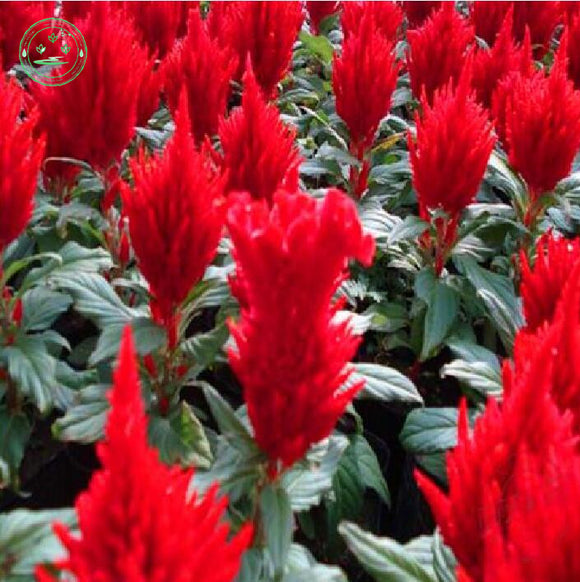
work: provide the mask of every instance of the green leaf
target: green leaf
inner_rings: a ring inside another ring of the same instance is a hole
[[[313,446],[304,460],[296,464],[293,468],[286,472],[282,478],[282,483],[290,498],[293,511],[304,511],[320,503],[322,496],[332,488],[332,481],[341,458],[349,443],[345,437],[338,435],[334,435]]]
[[[314,36],[303,30],[299,35],[299,39],[309,52],[316,56],[325,64],[329,64],[332,60],[334,51],[332,45],[326,37],[322,36]]]
[[[450,548],[444,544],[439,528],[434,533],[432,544],[433,564],[435,573],[439,582],[456,582],[456,577],[455,573],[457,568],[457,562]]]
[[[390,505],[391,502],[389,490],[376,456],[373,450],[366,439],[360,435],[355,435],[351,440],[352,453],[355,459],[361,480],[363,485],[375,491],[386,505]]]
[[[355,371],[349,380],[349,385],[364,378],[365,384],[359,395],[360,398],[375,399],[387,402],[396,402],[408,404],[423,404],[423,400],[412,381],[406,376],[394,369],[389,367],[370,363],[354,363]]]
[[[43,330],[49,328],[62,313],[66,312],[72,303],[72,299],[67,295],[42,287],[36,287],[26,292],[22,298],[23,316],[22,323],[22,327],[26,332]]]
[[[501,370],[497,367],[493,367],[487,362],[480,361],[476,362],[468,362],[463,360],[457,359],[443,366],[441,371],[441,375],[454,377],[460,382],[468,386],[486,397],[491,396],[497,397],[501,395],[503,390]]]
[[[283,582],[348,582],[347,579],[340,569],[336,567],[318,564],[308,549],[298,544],[292,544],[289,551],[286,566],[286,574],[283,579]]]
[[[205,333],[198,334],[182,343],[179,348],[184,353],[193,358],[197,367],[201,370],[213,364],[222,352],[223,347],[229,336],[229,332],[225,323],[224,323]]]
[[[268,484],[262,491],[260,497],[260,505],[265,533],[267,548],[274,567],[276,578],[279,578],[283,571],[292,540],[293,516],[289,498],[285,490],[277,484]]]
[[[40,511],[32,511],[19,509],[5,514],[0,514],[0,576],[4,580],[2,573],[12,576],[14,580],[34,580],[34,569],[37,564],[54,562],[65,555],[65,551],[62,547],[52,531],[52,523],[57,521],[69,527],[74,527],[76,520],[75,512],[71,509]],[[1,567],[6,564],[11,564],[9,572],[3,572]]]
[[[470,259],[463,258],[454,260],[472,285],[477,296],[483,301],[488,316],[498,332],[504,344],[508,349],[512,348],[515,335],[524,322],[519,302],[515,294],[513,283],[509,278],[486,270]]]
[[[18,472],[32,429],[27,417],[22,413],[11,413],[6,407],[0,406],[0,458],[6,468],[6,476],[0,465],[0,490],[3,484],[18,485]]]
[[[58,278],[58,286],[70,293],[74,300],[74,304],[77,311],[94,322],[101,329],[111,326],[121,326],[140,315],[137,311],[125,306],[109,283],[100,275],[95,273],[75,272]]]
[[[204,394],[210,408],[212,414],[217,423],[222,436],[235,448],[256,448],[254,441],[252,436],[244,424],[238,417],[229,404],[225,400],[215,389],[215,388],[206,382],[199,382]]]
[[[344,522],[340,525],[339,530],[351,551],[361,563],[366,572],[372,576],[376,582],[436,582],[434,575],[417,560],[408,549],[395,541],[387,538],[379,538],[361,529],[354,523]]]
[[[420,358],[422,362],[432,356],[435,349],[439,347],[450,331],[457,317],[459,310],[459,297],[456,291],[440,280],[438,280],[428,295],[427,304],[427,309],[424,326],[423,344]]]
[[[429,227],[428,223],[416,216],[411,215],[406,217],[403,221],[395,225],[391,230],[388,237],[388,244],[391,245],[404,241],[410,240],[414,240],[425,232],[425,230]]]
[[[193,466],[204,469],[209,469],[213,460],[213,455],[203,427],[188,404],[182,401],[179,406],[167,417],[160,417],[156,415],[150,415],[149,426],[149,441],[159,449],[161,460],[170,465],[179,464],[185,467]]]
[[[21,392],[35,403],[41,413],[47,413],[53,403],[53,392],[55,385],[56,360],[48,352],[45,343],[38,336],[30,336],[18,335],[14,343],[3,348],[0,354],[0,359],[7,361],[8,374],[14,381]]]
[[[457,424],[458,412],[456,408],[432,408],[413,409],[408,415],[400,435],[401,444],[407,451],[419,455],[444,451],[455,446],[457,441]]]

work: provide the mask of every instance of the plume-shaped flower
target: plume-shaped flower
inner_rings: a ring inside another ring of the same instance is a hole
[[[556,239],[551,234],[541,238],[537,243],[535,264],[532,268],[526,254],[521,251],[521,293],[523,301],[523,309],[526,321],[526,331],[534,332],[545,324],[552,322],[559,301],[566,283],[570,276],[575,265],[580,263],[580,239],[570,240],[561,237]]]
[[[317,201],[302,193],[277,192],[271,210],[265,201],[251,202],[249,198],[243,198],[229,210],[228,223],[234,249],[236,276],[231,282],[233,292],[240,302],[241,318],[239,323],[229,325],[237,347],[229,351],[230,362],[243,387],[244,396],[257,443],[270,458],[272,472],[290,466],[304,456],[310,446],[328,436],[347,405],[361,387],[360,383],[339,391],[351,374],[346,364],[354,354],[359,341],[349,322],[336,317],[338,305],[333,303],[332,298],[344,276],[348,258],[356,258],[368,266],[374,253],[374,240],[363,233],[354,203],[340,191],[330,189],[323,201]]]
[[[26,30],[37,22],[45,18],[49,18],[54,15],[55,5],[55,1],[24,0],[17,2],[0,2],[0,62],[8,69],[19,61],[19,48],[20,42]]]
[[[266,199],[271,205],[274,192],[282,187],[291,191],[298,189],[298,169],[301,159],[294,143],[295,132],[283,124],[276,107],[264,99],[248,60],[248,69],[244,77],[244,91],[242,97],[242,106],[233,111],[228,119],[220,123],[219,134],[223,152],[222,167],[227,177],[226,191],[248,191],[255,199]]]
[[[38,117],[36,109],[27,111],[25,119],[20,119],[23,108],[25,94],[13,80],[8,80],[1,76],[0,81],[0,150],[0,273],[2,269],[2,250],[23,231],[31,216],[38,175],[44,152],[44,138],[34,140],[33,133]]]
[[[465,74],[455,90],[451,84],[436,93],[431,107],[424,96],[421,103],[423,112],[422,116],[416,115],[417,133],[416,141],[409,135],[408,139],[414,187],[417,193],[422,216],[427,217],[427,209],[443,209],[451,217],[457,217],[464,208],[473,201],[486,168],[495,140],[492,133],[492,127],[485,109],[477,103],[469,85],[469,75]]]
[[[228,499],[217,499],[217,486],[213,486],[202,499],[187,493],[193,472],[164,466],[159,459],[157,451],[147,444],[147,418],[142,400],[134,347],[130,329],[126,328],[120,350],[119,363],[114,375],[114,386],[110,394],[111,408],[105,428],[105,440],[96,447],[102,467],[92,478],[87,491],[81,494],[75,503],[79,520],[80,538],[73,537],[63,525],[56,525],[55,530],[69,555],[57,564],[60,570],[73,574],[78,582],[232,582],[240,567],[241,555],[250,543],[251,528],[247,526],[228,542],[229,527],[223,521]],[[54,579],[40,568],[36,578],[41,582]]]
[[[306,5],[310,21],[310,27],[313,33],[314,34],[318,34],[320,30],[320,26],[325,19],[337,13],[341,4],[338,0],[319,0],[317,1],[306,1]]]
[[[470,5],[470,18],[475,30],[476,36],[484,40],[490,48],[496,42],[496,38],[505,22],[506,15],[512,8],[512,13],[514,1],[494,0],[483,2],[473,1]],[[510,22],[509,32],[511,38],[513,29],[513,18]]]
[[[401,30],[403,19],[403,13],[399,5],[393,2],[378,2],[370,0],[362,1],[350,1],[344,3],[341,19],[342,27],[345,39],[348,39],[350,35],[359,33],[363,16],[369,15],[376,29],[390,42],[395,42],[399,36]]]
[[[352,176],[354,193],[358,198],[365,191],[369,165],[367,155],[381,120],[390,111],[392,95],[396,87],[399,68],[395,60],[392,42],[386,39],[375,26],[372,13],[364,15],[356,30],[352,32],[344,42],[341,56],[335,57],[333,67],[333,85],[336,97],[336,111],[345,122],[350,132],[350,152],[361,162],[362,168],[358,176]],[[381,75],[376,76],[376,71],[381,71]]]
[[[258,0],[251,2],[235,2],[225,11],[220,37],[223,44],[232,48],[239,58],[236,78],[240,80],[244,72],[247,56],[250,55],[253,69],[259,84],[267,98],[275,97],[277,84],[286,74],[292,55],[292,48],[304,19],[301,1],[295,0],[280,2]]]
[[[504,82],[508,83],[505,110],[506,139],[510,165],[519,172],[527,183],[532,204],[543,194],[552,191],[558,182],[569,174],[573,160],[580,146],[580,92],[574,89],[573,83],[567,78],[566,33],[562,40],[562,46],[550,73],[547,77],[541,71],[529,76],[519,75],[507,77]]]
[[[568,73],[570,78],[573,82],[576,89],[580,89],[580,14],[572,15],[568,29],[568,51],[567,55],[568,59]]]
[[[206,136],[216,135],[220,118],[226,112],[227,102],[230,92],[230,83],[237,66],[237,60],[228,49],[221,46],[218,41],[211,38],[197,10],[190,10],[187,35],[167,57],[163,67],[164,86],[170,109],[174,112],[178,105],[182,87],[187,91],[193,134],[197,144],[201,144]]]
[[[201,279],[208,265],[214,257],[221,234],[224,218],[224,208],[222,202],[223,184],[206,165],[206,160],[195,148],[190,132],[185,94],[182,94],[180,106],[176,114],[176,132],[162,154],[150,160],[143,151],[130,165],[135,184],[134,192],[125,186],[122,192],[124,210],[128,218],[132,244],[142,273],[149,284],[153,298],[154,316],[168,328],[171,344],[175,343],[174,330],[176,311],[194,285]]]
[[[407,19],[410,28],[416,28],[422,26],[427,19],[445,3],[454,3],[447,0],[443,2],[440,0],[406,0],[402,2],[405,15]]]
[[[40,126],[47,136],[47,156],[68,157],[88,162],[96,171],[104,172],[112,165],[118,163],[123,150],[129,143],[133,135],[137,117],[137,104],[143,87],[152,67],[147,51],[138,44],[133,25],[107,2],[95,3],[81,26],[90,56],[82,72],[73,82],[55,89],[34,83],[31,90],[38,103],[40,112]],[[48,164],[47,169],[52,176],[65,170],[62,164]],[[132,55],[131,59],[126,58],[127,53]]]
[[[418,30],[409,30],[407,34],[410,50],[407,60],[413,94],[419,99],[425,90],[427,101],[431,104],[435,90],[448,84],[450,80],[457,82],[464,68],[467,52],[475,37],[473,28],[457,13],[453,2],[444,2],[442,7],[430,17],[424,25]],[[437,66],[432,66],[435,61]]]

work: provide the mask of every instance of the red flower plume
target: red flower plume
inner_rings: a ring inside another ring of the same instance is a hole
[[[580,89],[580,13],[571,18],[571,22],[568,28],[568,71],[570,79],[572,80],[576,89]]]
[[[72,83],[56,88],[33,83],[30,88],[38,103],[41,116],[40,127],[47,135],[47,156],[68,157],[85,161],[96,170],[103,172],[118,161],[124,148],[128,145],[134,133],[139,95],[152,67],[147,51],[138,44],[133,26],[118,11],[111,8],[107,2],[95,4],[81,26],[90,56],[81,74]],[[62,164],[53,164],[47,166],[48,173],[57,173],[63,170]]]
[[[345,39],[348,39],[350,35],[359,32],[363,16],[368,15],[373,22],[374,27],[390,42],[395,42],[399,35],[401,29],[403,18],[403,13],[400,7],[393,2],[379,2],[371,0],[369,1],[350,1],[344,3],[341,22]]]
[[[54,15],[55,5],[55,1],[28,1],[24,0],[16,2],[0,2],[0,62],[8,69],[12,67],[15,63],[19,62],[19,50],[20,42],[26,30],[40,20],[45,18],[49,18]]]
[[[537,51],[537,56],[542,56],[545,51],[549,48],[549,44],[556,27],[563,20],[560,7],[561,2],[555,1],[535,1],[514,1],[514,36],[516,40],[521,41],[525,38],[526,29],[530,29],[531,40],[533,45],[539,47]]]
[[[455,90],[451,84],[436,93],[431,107],[424,96],[421,102],[423,113],[422,117],[416,114],[417,136],[415,143],[410,134],[408,139],[414,187],[417,193],[422,217],[428,217],[427,209],[444,209],[451,218],[457,218],[461,211],[472,202],[476,195],[495,141],[492,132],[492,126],[484,109],[476,102],[474,94],[470,92],[469,75],[465,74]]]
[[[453,2],[445,2],[440,10],[434,13],[420,29],[408,31],[407,35],[410,48],[410,54],[407,59],[413,94],[418,98],[422,96],[422,91],[426,93],[428,102],[431,103],[436,89],[445,85],[451,80],[457,82],[464,68],[468,48],[474,40],[474,30],[456,11]],[[437,66],[432,65],[437,62]]]
[[[96,447],[102,467],[92,478],[88,490],[80,495],[76,502],[81,538],[74,538],[63,525],[55,525],[55,531],[68,552],[68,557],[57,564],[59,568],[74,575],[77,582],[141,582],[146,581],[173,582],[232,582],[239,569],[242,554],[251,541],[251,528],[246,526],[229,542],[228,527],[223,521],[227,498],[217,499],[217,486],[212,487],[201,501],[195,494],[189,499],[188,487],[193,472],[164,466],[159,460],[157,450],[147,445],[147,420],[142,399],[132,335],[128,327],[123,336],[118,365],[114,375],[114,386],[110,394],[111,408],[107,421],[104,441]],[[53,581],[52,577],[39,568],[37,575],[38,582]]]
[[[504,25],[505,19],[507,14],[513,6],[514,2],[510,1],[494,0],[482,2],[480,1],[473,1],[470,6],[470,17],[475,30],[476,36],[484,40],[491,47],[496,41],[496,37]],[[509,32],[511,37],[513,29],[513,18],[510,22]]]
[[[257,444],[268,454],[274,472],[280,463],[287,468],[304,456],[312,444],[328,436],[347,405],[361,387],[359,383],[339,392],[351,373],[346,364],[355,353],[359,340],[348,321],[336,320],[337,304],[333,304],[332,298],[344,276],[348,258],[353,257],[368,265],[373,258],[374,240],[363,234],[354,203],[338,190],[329,190],[324,200],[318,202],[301,192],[291,193],[280,191],[275,195],[272,209],[263,201],[251,203],[249,198],[242,199],[229,210],[228,221],[237,269],[231,286],[241,305],[241,320],[229,326],[238,348],[229,351],[230,362],[242,385]]]
[[[140,269],[149,284],[154,301],[154,314],[171,331],[176,310],[192,288],[202,277],[206,268],[213,258],[221,235],[224,217],[224,210],[221,200],[223,189],[222,181],[215,178],[207,166],[204,157],[196,150],[190,133],[185,94],[176,115],[176,132],[162,154],[150,160],[142,151],[137,160],[131,160],[131,168],[135,183],[133,193],[127,186],[122,191],[123,207],[128,218],[131,238]]]
[[[281,187],[293,191],[298,188],[298,169],[301,159],[294,143],[295,132],[282,123],[277,108],[265,100],[258,85],[248,60],[248,69],[244,77],[244,91],[242,97],[242,105],[233,112],[227,120],[221,120],[219,134],[223,152],[222,167],[227,176],[227,191],[248,191],[255,199],[266,199],[271,205],[274,192]]]
[[[228,49],[222,48],[216,40],[212,40],[201,19],[199,11],[190,10],[187,35],[166,58],[163,69],[164,87],[170,108],[174,113],[179,103],[180,94],[183,87],[187,91],[192,125],[192,133],[197,144],[201,144],[206,136],[216,135],[220,117],[225,113],[230,92],[230,83],[237,65],[237,62]]]
[[[493,93],[499,81],[511,72],[521,70],[523,58],[522,53],[523,48],[518,48],[513,40],[512,33],[513,11],[509,10],[505,17],[504,21],[495,41],[490,49],[477,49],[473,61],[473,72],[472,85],[475,89],[478,101],[487,108],[491,109]]]
[[[320,0],[316,1],[306,1],[306,5],[310,21],[310,27],[314,35],[319,33],[321,23],[327,18],[336,13],[339,10],[341,2],[334,0]]]
[[[541,71],[529,76],[516,75],[507,77],[505,81],[508,85],[505,112],[507,146],[510,164],[521,174],[528,186],[532,203],[544,193],[552,191],[558,182],[569,174],[573,160],[580,146],[580,92],[574,89],[573,84],[567,77],[566,47],[566,33],[562,40],[562,46],[549,76],[545,77]]]
[[[359,177],[355,180],[354,193],[358,198],[366,188],[366,178],[369,168],[369,162],[365,157],[372,144],[381,119],[388,114],[391,106],[391,98],[397,82],[399,67],[396,63],[392,42],[386,39],[375,26],[372,13],[366,13],[357,27],[344,42],[341,56],[335,56],[333,67],[333,85],[336,96],[336,111],[345,122],[350,132],[350,149],[352,154],[359,159],[363,167]],[[377,77],[376,71],[382,71]]]
[[[523,309],[526,320],[526,331],[534,332],[546,323],[551,323],[564,288],[576,264],[580,263],[580,239],[570,240],[549,235],[540,239],[537,245],[537,257],[533,268],[531,267],[526,254],[521,252],[521,293],[523,301]]]
[[[167,53],[171,51],[178,37],[183,18],[183,8],[184,2],[180,0],[167,0],[162,2],[149,0],[140,0],[139,2],[131,1],[124,2],[123,7],[128,16],[134,20],[141,42],[149,47],[151,54],[156,54],[158,58],[163,59]]]
[[[276,85],[284,76],[288,68],[292,55],[292,48],[304,19],[304,15],[301,2],[296,0],[280,1],[234,2],[224,13],[222,29],[220,36],[222,44],[231,47],[238,56],[239,61],[236,78],[241,79],[248,54],[250,55],[252,66],[259,84],[267,98],[276,97]]]
[[[455,3],[447,0],[443,3],[441,0],[410,0],[401,2],[410,28],[416,28],[422,26],[429,17],[445,3],[451,4]]]
[[[36,110],[28,111],[25,119],[21,121],[20,116],[23,109],[25,95],[15,82],[6,80],[3,75],[0,79],[0,148],[0,273],[2,269],[2,250],[23,231],[31,216],[33,208],[33,201],[36,185],[44,150],[44,139],[33,139],[33,133],[38,117]]]

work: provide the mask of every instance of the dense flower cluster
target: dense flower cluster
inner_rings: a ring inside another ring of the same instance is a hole
[[[12,81],[0,79],[0,125],[3,129],[0,133],[0,273],[1,269],[1,255],[4,248],[24,230],[32,214],[33,200],[39,171],[44,151],[44,138],[34,140],[33,133],[38,116],[36,110],[27,109],[25,119],[19,119],[25,103],[25,93]]]
[[[158,320],[168,328],[170,344],[175,342],[175,321],[176,309],[185,299],[192,288],[202,277],[206,268],[215,254],[222,230],[224,215],[224,207],[222,203],[223,183],[221,179],[214,176],[202,154],[196,151],[191,134],[185,94],[182,94],[181,104],[176,113],[176,132],[162,154],[150,159],[145,152],[141,152],[137,159],[131,160],[131,169],[135,183],[134,192],[125,186],[122,193],[124,211],[128,217],[131,240],[141,271],[149,284],[153,298],[153,311]]]
[[[339,417],[361,386],[359,382],[340,391],[350,374],[347,363],[353,356],[359,342],[348,321],[338,320],[336,316],[338,305],[331,300],[344,275],[347,260],[352,257],[368,265],[373,258],[374,240],[363,233],[354,204],[341,191],[329,190],[323,201],[318,202],[302,192],[290,193],[282,190],[275,194],[272,209],[263,201],[251,203],[249,198],[242,198],[229,210],[228,225],[234,247],[236,275],[231,284],[233,292],[240,302],[241,320],[230,326],[237,348],[229,351],[229,360],[243,387],[244,396],[257,443],[269,456],[272,471],[277,472],[278,462],[287,468],[303,456],[311,445],[329,435]]]
[[[282,187],[294,192],[298,187],[298,169],[301,159],[294,143],[295,132],[283,124],[276,107],[265,100],[248,61],[248,69],[244,77],[244,88],[241,107],[233,111],[227,120],[222,120],[219,127],[219,135],[223,153],[220,163],[227,180],[226,191],[248,191],[254,198],[267,200],[271,203],[275,191]]]
[[[450,79],[457,82],[464,68],[466,53],[475,39],[473,27],[455,11],[454,2],[444,2],[442,7],[430,17],[422,27],[416,30],[409,30],[407,35],[410,51],[407,60],[413,94],[419,99],[425,93],[430,104],[435,91],[448,83]],[[437,66],[432,66],[435,61]]]
[[[206,136],[214,136],[217,132],[219,120],[225,113],[230,90],[230,83],[237,66],[237,58],[216,40],[212,39],[197,10],[190,10],[187,36],[175,46],[173,50],[167,57],[162,70],[165,93],[171,110],[175,111],[179,103],[181,91],[184,87],[188,97],[191,122],[191,130],[197,143],[201,144]]]
[[[349,38],[351,34],[355,34],[360,31],[362,20],[366,16],[372,20],[375,28],[390,42],[395,42],[399,35],[403,21],[403,13],[400,7],[394,2],[377,2],[365,0],[361,1],[354,1],[345,2],[342,11],[341,23],[345,39]]]
[[[420,1],[412,0],[404,0],[402,3],[408,23],[411,28],[416,28],[424,24],[427,19],[446,2],[451,3],[447,0],[443,1],[439,0],[424,0]]]
[[[228,541],[229,528],[223,521],[227,501],[225,497],[218,499],[215,485],[202,499],[187,493],[192,472],[167,467],[160,462],[157,451],[147,444],[147,418],[142,400],[134,347],[130,329],[126,328],[124,334],[110,398],[111,408],[107,421],[104,440],[97,448],[102,467],[92,478],[88,490],[80,495],[76,502],[81,538],[75,538],[63,525],[56,525],[55,531],[68,552],[68,557],[57,564],[59,569],[73,574],[78,582],[231,582],[239,571],[241,555],[250,543],[252,529],[245,526],[232,540]],[[46,570],[39,568],[37,574],[38,582],[51,582],[55,580]]]

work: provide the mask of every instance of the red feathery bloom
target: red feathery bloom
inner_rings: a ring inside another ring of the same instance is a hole
[[[251,527],[245,526],[237,536],[228,542],[229,527],[223,520],[227,502],[225,497],[218,499],[216,485],[200,500],[195,494],[189,500],[188,487],[193,472],[165,466],[159,460],[157,451],[147,444],[147,418],[142,400],[135,350],[130,329],[125,329],[120,351],[119,363],[114,375],[114,385],[110,394],[111,408],[106,425],[104,442],[97,445],[97,451],[102,467],[92,478],[87,491],[81,494],[76,502],[81,538],[76,538],[62,525],[55,525],[55,531],[68,552],[68,556],[56,565],[61,569],[74,575],[77,582],[194,582],[231,582],[238,573],[242,554],[248,546],[251,538]],[[36,575],[39,582],[54,580],[40,569]]]
[[[359,31],[363,16],[370,15],[374,25],[379,32],[390,42],[395,42],[399,35],[403,20],[403,12],[401,8],[393,2],[378,2],[370,0],[371,1],[350,1],[344,3],[341,21],[343,31],[345,39],[348,39],[351,34],[355,34]]]
[[[178,306],[183,302],[192,288],[202,277],[208,265],[214,257],[221,234],[224,218],[224,207],[221,201],[223,184],[206,165],[205,158],[196,149],[190,132],[185,94],[182,94],[181,102],[176,114],[176,131],[162,154],[150,160],[142,151],[137,160],[133,159],[130,164],[135,184],[134,192],[125,186],[122,193],[124,211],[129,220],[129,229],[132,243],[142,274],[149,283],[153,299],[154,314],[170,331],[170,344],[175,342],[173,327]]]
[[[490,49],[477,49],[474,56],[473,65],[472,85],[475,90],[479,102],[487,108],[491,108],[493,94],[498,82],[511,72],[520,70],[523,58],[521,52],[523,48],[518,48],[513,40],[512,33],[513,11],[509,10],[505,17],[504,21],[495,41]]]
[[[88,15],[95,0],[63,0],[62,5],[62,10],[61,14],[62,18],[72,21],[84,18]]]
[[[409,133],[408,140],[414,187],[416,191],[422,216],[428,218],[427,209],[443,208],[451,218],[457,218],[463,209],[474,200],[485,171],[487,163],[495,142],[490,121],[484,108],[478,104],[469,86],[469,74],[464,74],[455,90],[451,84],[436,93],[431,107],[424,96],[421,102],[423,113],[421,117],[416,113],[417,137],[415,142]]]
[[[310,27],[314,35],[319,33],[321,23],[327,18],[335,14],[339,10],[341,3],[335,0],[320,0],[316,1],[306,1],[306,5],[310,21]]]
[[[165,59],[163,70],[164,86],[170,109],[174,112],[178,106],[182,87],[187,91],[193,134],[197,144],[201,144],[206,136],[216,135],[220,117],[225,113],[230,92],[230,82],[236,69],[237,61],[227,48],[222,48],[217,40],[212,40],[197,10],[191,10],[189,14],[188,34]]]
[[[56,89],[33,83],[30,89],[38,102],[40,113],[40,128],[47,133],[47,156],[69,157],[87,162],[97,171],[104,172],[112,165],[118,162],[122,152],[133,136],[137,113],[137,103],[144,83],[153,68],[146,50],[138,44],[132,24],[125,19],[120,12],[111,8],[107,2],[95,3],[81,27],[90,56],[81,74],[73,82]],[[62,164],[48,164],[47,171],[57,173],[63,170]]]
[[[523,309],[526,321],[526,331],[534,332],[545,324],[552,322],[556,309],[564,288],[576,264],[580,263],[580,239],[570,240],[563,238],[554,238],[551,234],[539,239],[536,249],[537,257],[533,268],[531,267],[525,252],[521,251],[521,275],[522,279],[520,288],[523,302]]]
[[[290,193],[282,190],[276,193],[272,209],[263,201],[251,203],[249,198],[242,199],[230,209],[228,216],[229,229],[234,246],[236,277],[231,281],[232,291],[241,304],[241,320],[229,326],[238,348],[229,351],[229,360],[242,385],[257,444],[269,455],[272,471],[278,470],[278,462],[287,468],[304,456],[310,446],[328,436],[347,405],[361,387],[359,383],[339,392],[351,373],[346,364],[355,353],[360,338],[355,335],[348,321],[338,321],[335,317],[339,304],[333,304],[332,298],[344,276],[348,258],[353,257],[368,265],[374,255],[374,240],[363,233],[354,203],[338,190],[330,189],[323,201],[317,201],[302,192]]]
[[[236,2],[225,11],[220,39],[223,45],[231,47],[239,57],[236,79],[241,79],[244,73],[246,60],[249,53],[256,77],[266,97],[271,98],[276,96],[276,86],[286,73],[292,56],[292,48],[304,19],[304,15],[301,2],[296,0],[280,1]]]
[[[160,1],[142,0],[138,2],[132,1],[124,2],[124,10],[134,21],[141,42],[148,46],[151,54],[156,54],[158,58],[163,59],[167,53],[171,51],[178,36],[179,30],[182,24],[183,12],[183,1],[179,0]]]
[[[244,77],[244,91],[242,97],[242,105],[232,112],[229,118],[220,122],[219,135],[223,152],[222,167],[227,177],[226,191],[248,191],[255,199],[266,199],[271,205],[274,192],[282,187],[293,192],[298,188],[298,170],[301,158],[294,144],[295,132],[281,121],[277,108],[264,99],[248,60],[248,69]]]
[[[571,18],[571,21],[568,29],[568,73],[570,78],[573,82],[576,89],[580,89],[580,13]]]
[[[396,63],[392,42],[386,39],[375,26],[372,13],[367,13],[345,41],[341,56],[335,56],[333,67],[333,85],[336,96],[336,109],[339,116],[345,121],[350,133],[350,149],[352,154],[363,163],[361,178],[355,186],[355,195],[360,196],[366,187],[366,176],[368,172],[368,163],[365,159],[365,154],[372,144],[381,119],[389,113],[392,96],[396,86],[399,67]],[[381,71],[381,75],[376,76],[376,71]]]
[[[482,39],[491,47],[495,42],[505,20],[507,14],[513,6],[514,2],[510,1],[494,0],[482,2],[478,1],[473,1],[470,6],[470,18],[475,30],[476,36]],[[513,20],[510,21],[510,36],[513,30]]]
[[[566,45],[566,32],[562,40],[561,52],[557,56],[549,76],[545,77],[541,71],[529,76],[516,75],[505,78],[509,86],[505,112],[507,146],[510,165],[522,175],[528,186],[532,203],[536,201],[542,194],[552,191],[558,182],[569,174],[573,160],[580,146],[580,92],[574,89],[573,83],[567,78]]]
[[[453,4],[455,2],[443,2],[440,0],[409,0],[401,2],[410,28],[416,28],[422,26],[429,17],[445,3]]]
[[[520,375],[506,374],[504,381],[507,395],[501,408],[492,399],[488,404],[484,414],[477,419],[471,439],[469,435],[465,401],[460,408],[457,447],[447,455],[448,494],[443,493],[428,479],[420,474],[416,475],[418,483],[430,504],[445,541],[452,549],[459,563],[464,580],[483,582],[496,579],[487,577],[484,546],[489,539],[489,516],[497,516],[501,521],[501,528],[505,533],[512,518],[509,509],[512,502],[517,502],[518,492],[515,486],[514,473],[523,454],[529,454],[538,460],[538,465],[545,472],[554,446],[563,450],[573,448],[575,443],[570,430],[570,418],[560,414],[550,396],[552,370],[554,363],[547,353],[545,358],[537,358],[529,363],[530,373]]]
[[[19,1],[17,2],[0,2],[0,62],[8,69],[12,67],[15,63],[19,62],[19,50],[20,42],[27,29],[40,20],[54,16],[55,5],[55,1]]]
[[[514,1],[514,36],[516,40],[521,42],[524,39],[526,28],[530,29],[531,40],[534,47],[539,46],[538,56],[540,56],[549,48],[549,44],[556,27],[562,20],[562,16],[560,6],[562,2],[554,1],[539,1]]]
[[[419,30],[409,30],[407,34],[410,50],[407,60],[413,94],[418,98],[422,97],[423,89],[426,93],[428,102],[431,104],[435,90],[445,85],[451,80],[457,82],[464,68],[468,48],[474,40],[474,29],[457,13],[453,2],[445,2],[442,8],[432,15]],[[437,62],[437,66],[432,65]]]
[[[3,249],[23,231],[31,216],[33,208],[33,199],[44,150],[44,139],[33,139],[33,132],[38,116],[36,110],[27,111],[26,119],[21,120],[20,115],[23,109],[25,94],[15,82],[7,79],[2,75],[0,79],[0,148],[0,273],[2,266],[1,257]]]

